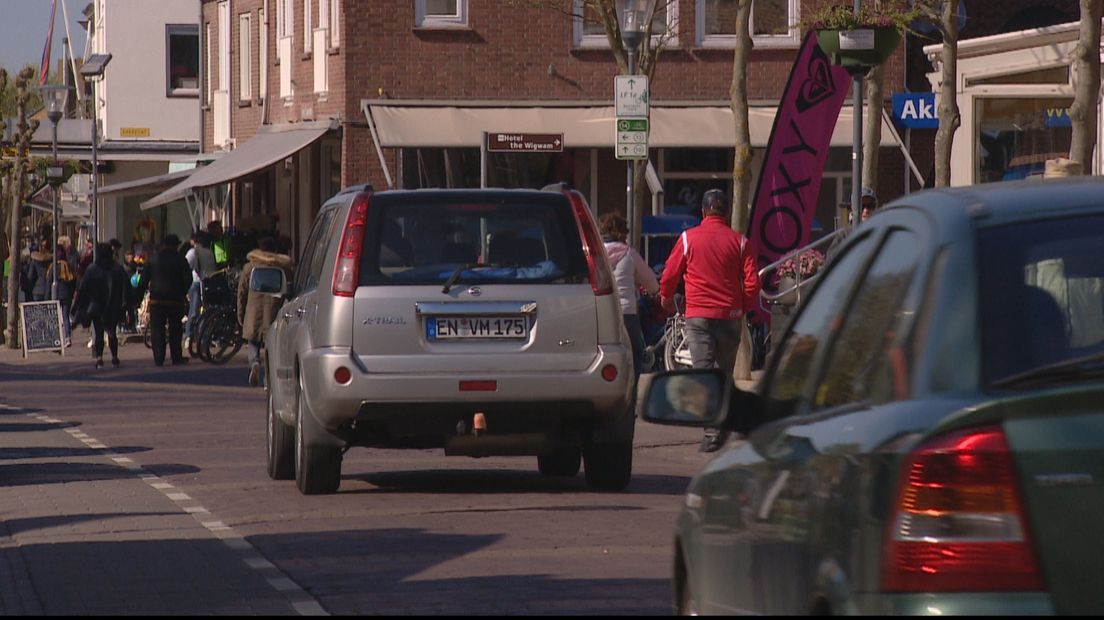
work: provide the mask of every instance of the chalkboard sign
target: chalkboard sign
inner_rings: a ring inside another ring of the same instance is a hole
[[[58,350],[64,356],[64,348],[62,307],[59,301],[21,302],[21,323],[23,338],[23,355],[25,359],[29,352]]]

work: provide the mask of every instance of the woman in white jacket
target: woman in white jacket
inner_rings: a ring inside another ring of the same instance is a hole
[[[624,217],[616,213],[610,213],[600,217],[599,226],[616,284],[624,320],[632,345],[635,377],[640,377],[644,346],[642,327],[638,315],[638,290],[642,289],[648,294],[653,295],[658,292],[659,285],[655,275],[638,252],[626,243],[628,232],[627,222]]]

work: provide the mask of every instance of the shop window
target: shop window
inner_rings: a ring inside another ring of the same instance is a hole
[[[799,0],[753,0],[749,27],[756,47],[787,46],[797,46],[799,42],[798,24],[799,20]],[[736,16],[739,0],[697,0],[696,11],[698,22],[696,32],[697,45],[704,47],[734,47]]]
[[[167,94],[171,97],[199,97],[199,68],[200,60],[199,31],[197,25],[167,25],[166,29],[167,65]]]
[[[468,5],[467,0],[416,0],[416,23],[418,27],[466,27],[468,23]]]
[[[603,26],[594,8],[582,0],[574,0],[574,45],[579,48],[589,48],[608,49],[609,43]],[[675,47],[678,43],[678,0],[657,0],[651,26],[653,46]]]
[[[975,177],[975,182],[991,182],[1020,179],[1038,175],[1044,171],[1046,160],[1069,155],[1072,133],[1068,109],[1073,100],[1067,97],[1043,98],[976,98]]]

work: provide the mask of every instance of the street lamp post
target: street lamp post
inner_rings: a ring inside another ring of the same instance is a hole
[[[52,269],[51,300],[58,300],[58,281],[59,269],[57,263],[57,252],[59,217],[59,194],[61,181],[64,176],[63,170],[59,170],[58,149],[58,124],[63,115],[68,95],[68,87],[63,85],[47,85],[40,88],[47,111],[48,118],[52,124],[52,144],[53,160],[52,164],[47,170],[47,176],[53,188],[52,231]]]
[[[93,261],[97,258],[96,253],[98,249],[99,242],[98,213],[99,209],[98,200],[98,122],[97,118],[98,96],[94,85],[92,99],[92,133],[91,137],[92,157],[92,187]],[[87,78],[101,78],[107,65],[113,56],[109,53],[92,55],[81,69],[81,74]]]
[[[627,54],[628,68],[628,75],[635,75],[637,71],[637,58],[638,50],[645,37],[650,12],[646,8],[647,0],[618,0],[621,40]],[[634,174],[635,160],[628,160],[627,165],[627,176],[626,197],[627,203],[626,218],[628,222],[630,245],[634,247],[638,246],[639,227],[637,221],[635,193],[635,178]]]

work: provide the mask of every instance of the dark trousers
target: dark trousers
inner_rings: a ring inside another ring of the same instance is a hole
[[[165,359],[166,337],[166,326],[167,324],[168,345],[172,361],[179,362],[183,360],[182,347],[182,338],[183,330],[182,321],[187,308],[185,304],[164,304],[151,302],[149,307],[150,327],[155,365],[162,365]]]
[[[102,358],[104,346],[104,336],[106,332],[108,344],[111,353],[112,359],[118,359],[118,349],[117,324],[106,324],[99,318],[92,318],[92,325],[94,333],[93,346],[94,358]]]

